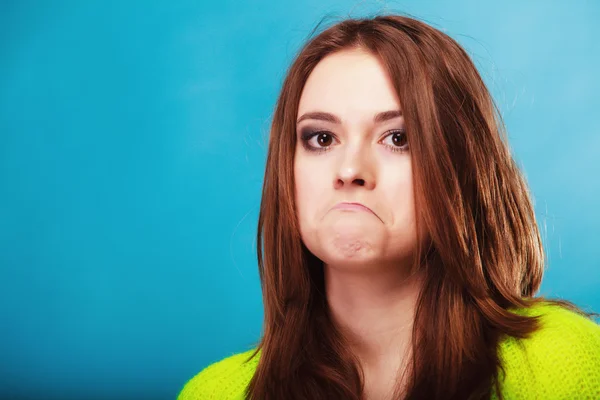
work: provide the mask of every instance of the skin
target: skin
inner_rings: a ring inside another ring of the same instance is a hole
[[[411,159],[408,137],[403,134],[404,122],[402,115],[375,124],[374,115],[387,111],[401,111],[401,105],[390,80],[379,60],[365,50],[353,49],[331,54],[320,61],[310,75],[303,89],[299,105],[294,169],[298,217],[302,239],[309,250],[323,261],[328,302],[336,323],[348,336],[353,351],[358,357],[365,372],[365,391],[368,399],[388,399],[408,356],[415,303],[423,280],[419,274],[409,275],[417,241]],[[323,121],[304,114],[323,111],[337,117],[340,122]],[[360,202],[371,210],[334,208],[339,202]],[[306,135],[321,131],[326,133],[310,137]],[[319,152],[310,149],[326,149]]]

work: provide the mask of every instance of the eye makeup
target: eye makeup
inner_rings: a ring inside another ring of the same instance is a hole
[[[401,146],[397,146],[394,144],[388,144],[382,143],[392,151],[402,153],[407,152],[409,148],[408,143],[407,135],[404,129],[397,129],[386,132],[385,136],[379,141],[381,142],[386,139],[391,138],[393,143],[394,137],[404,139],[401,141],[406,142]]]
[[[300,138],[303,148],[310,152],[317,153],[321,153],[329,150],[333,147],[334,143],[339,141],[333,133],[324,129],[306,127],[300,131]],[[405,129],[393,129],[386,132],[378,142],[383,145],[392,152],[403,153],[409,151]],[[395,146],[393,139],[395,138],[405,143],[401,146]],[[388,140],[389,138],[393,140]]]
[[[333,134],[327,130],[306,128],[301,131],[300,136],[301,141],[303,146],[306,151],[320,153],[327,151],[331,148],[331,144],[327,145],[327,143],[333,142],[337,140]],[[325,144],[325,146],[318,146],[322,144]]]

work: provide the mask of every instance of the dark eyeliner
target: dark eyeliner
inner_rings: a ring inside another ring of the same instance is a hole
[[[380,142],[396,133],[402,134],[407,137],[406,138],[407,143],[406,143],[405,147],[400,147],[388,145],[384,145],[389,148],[389,150],[393,152],[404,153],[408,151],[409,151],[410,147],[408,143],[408,138],[405,129],[392,129],[394,130],[387,131],[383,138],[380,141]]]
[[[310,129],[311,128],[306,128],[302,130],[301,131],[300,136],[302,141],[307,141],[309,140],[317,134],[321,132],[320,130]]]
[[[314,147],[309,145],[308,142],[314,137],[320,134],[325,133],[333,137],[333,134],[325,130],[321,129],[303,128],[300,133],[300,138],[302,142],[303,147],[308,151],[317,153],[327,151],[331,146],[323,147]]]

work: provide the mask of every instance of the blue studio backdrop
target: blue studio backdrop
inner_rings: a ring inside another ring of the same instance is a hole
[[[274,105],[285,71],[302,42],[325,15],[331,20],[389,12],[404,12],[423,19],[456,38],[471,54],[504,115],[512,147],[531,187],[549,261],[541,294],[568,299],[586,309],[600,312],[600,178],[600,99],[600,24],[600,2],[590,1],[335,1],[331,0],[175,1],[4,1],[0,5],[0,395],[24,399],[121,398],[173,399],[186,381],[210,363],[254,344],[260,336],[263,313],[257,267],[255,235],[269,127]]]

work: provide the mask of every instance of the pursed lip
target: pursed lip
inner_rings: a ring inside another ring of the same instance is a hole
[[[358,211],[366,211],[376,215],[370,208],[361,203],[353,202],[340,202],[333,207],[333,209],[353,210]]]

